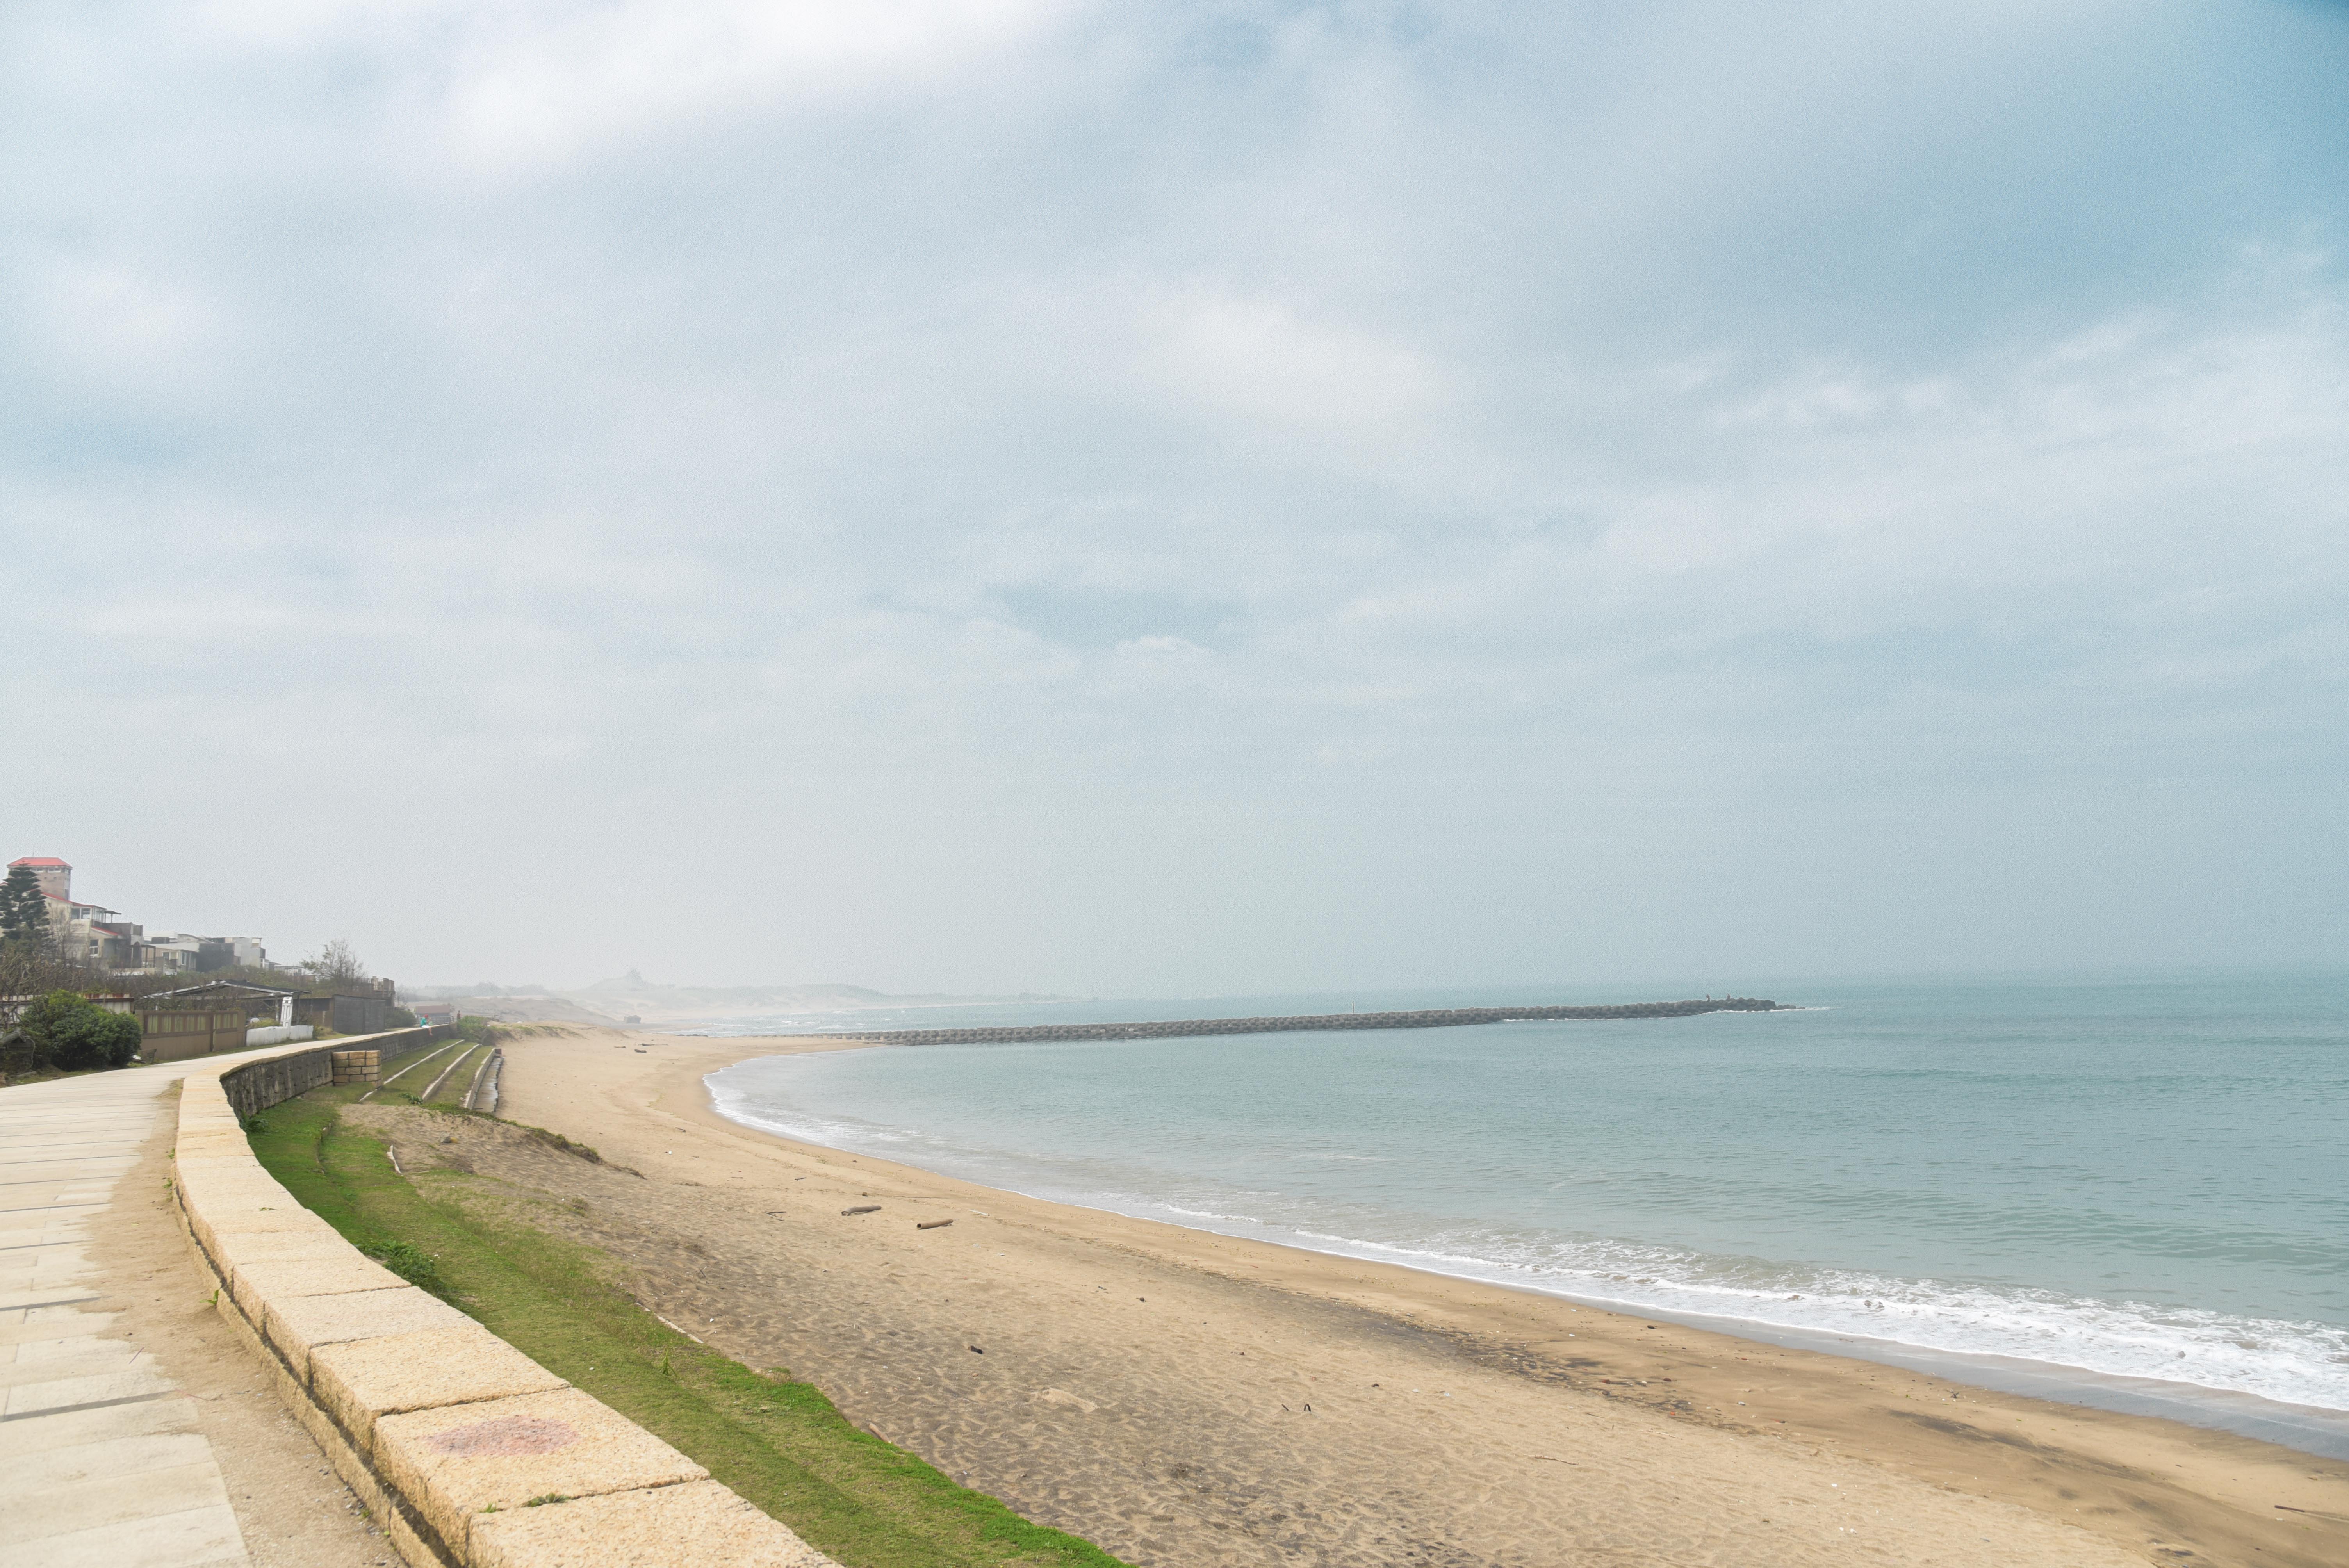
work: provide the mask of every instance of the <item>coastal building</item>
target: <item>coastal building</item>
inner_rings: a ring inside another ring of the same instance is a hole
[[[8,869],[13,871],[20,867],[30,869],[42,892],[50,898],[57,900],[70,900],[71,867],[69,863],[55,857],[27,856],[10,862]]]
[[[111,968],[129,966],[137,962],[132,944],[122,939],[118,911],[73,898],[71,890],[72,866],[58,857],[27,856],[11,862],[8,870],[29,869],[45,899],[53,949],[66,962]]]
[[[306,1024],[341,1035],[373,1034],[391,1026],[390,1011],[397,1002],[395,983],[383,977],[337,983],[330,989],[304,994],[294,998],[290,1022],[296,1025]]]
[[[151,972],[191,972],[197,969],[202,940],[189,934],[158,934],[139,944],[136,967]]]
[[[131,955],[128,966],[149,973],[209,973],[232,967],[269,968],[264,949],[258,938],[207,936],[184,932],[137,937],[125,945]]]
[[[151,1006],[142,1004],[137,1015],[141,1029],[140,1059],[149,1062],[171,1061],[223,1051],[243,1050],[250,1021],[244,1006],[238,1004],[205,1004],[190,1000],[191,1005],[181,1006],[171,1002]]]
[[[260,969],[270,967],[262,939],[247,935],[208,936],[185,933],[160,933],[150,936],[140,924],[121,918],[119,911],[75,899],[72,894],[72,865],[58,857],[27,855],[10,863],[9,870],[29,869],[46,899],[55,953],[65,961],[118,973],[207,973],[234,967]]]
[[[151,993],[138,1003],[140,1007],[165,1007],[187,1010],[233,1006],[242,1007],[250,1020],[282,1026],[295,1023],[295,1005],[301,999],[299,992],[287,988],[261,985],[237,981],[212,981],[164,992]]]

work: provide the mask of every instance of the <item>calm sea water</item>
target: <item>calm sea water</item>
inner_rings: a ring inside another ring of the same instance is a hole
[[[747,1062],[710,1078],[721,1109],[753,1125],[1047,1198],[1493,1281],[1883,1358],[2102,1403],[2170,1412],[2349,1455],[2349,975],[2300,973],[2154,980],[2095,978],[1741,986],[1811,1010],[1670,1020],[1127,1042],[878,1049]],[[1214,1016],[1534,999],[1424,993],[920,1011],[895,1025]],[[761,1027],[845,1026],[838,1018],[763,1020]],[[1542,999],[1603,999],[1578,987]]]

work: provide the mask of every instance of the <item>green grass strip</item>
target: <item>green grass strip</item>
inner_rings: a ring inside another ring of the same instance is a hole
[[[340,1123],[336,1105],[354,1089],[318,1089],[256,1117],[248,1137],[260,1161],[297,1198],[358,1247],[408,1279],[449,1299],[533,1359],[677,1447],[729,1486],[849,1568],[947,1568],[965,1564],[1033,1564],[1040,1568],[1122,1568],[1117,1560],[1081,1538],[1030,1522],[995,1498],[958,1485],[921,1460],[850,1424],[815,1386],[746,1367],[666,1326],[614,1283],[618,1268],[607,1255],[513,1219],[515,1206],[480,1195],[461,1205],[444,1183],[465,1182],[463,1176],[426,1176],[420,1188],[394,1171],[383,1143]]]

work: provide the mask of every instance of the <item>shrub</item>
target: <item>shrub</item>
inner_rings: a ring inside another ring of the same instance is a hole
[[[68,1072],[126,1066],[138,1055],[142,1035],[136,1018],[107,1011],[84,996],[63,990],[51,992],[26,1008],[20,1021],[45,1066]]]

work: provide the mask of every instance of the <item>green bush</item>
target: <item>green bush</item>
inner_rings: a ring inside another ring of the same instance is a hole
[[[76,993],[61,990],[49,993],[27,1008],[19,1021],[34,1043],[41,1066],[68,1072],[126,1066],[138,1055],[142,1035],[135,1017],[110,1012]]]

